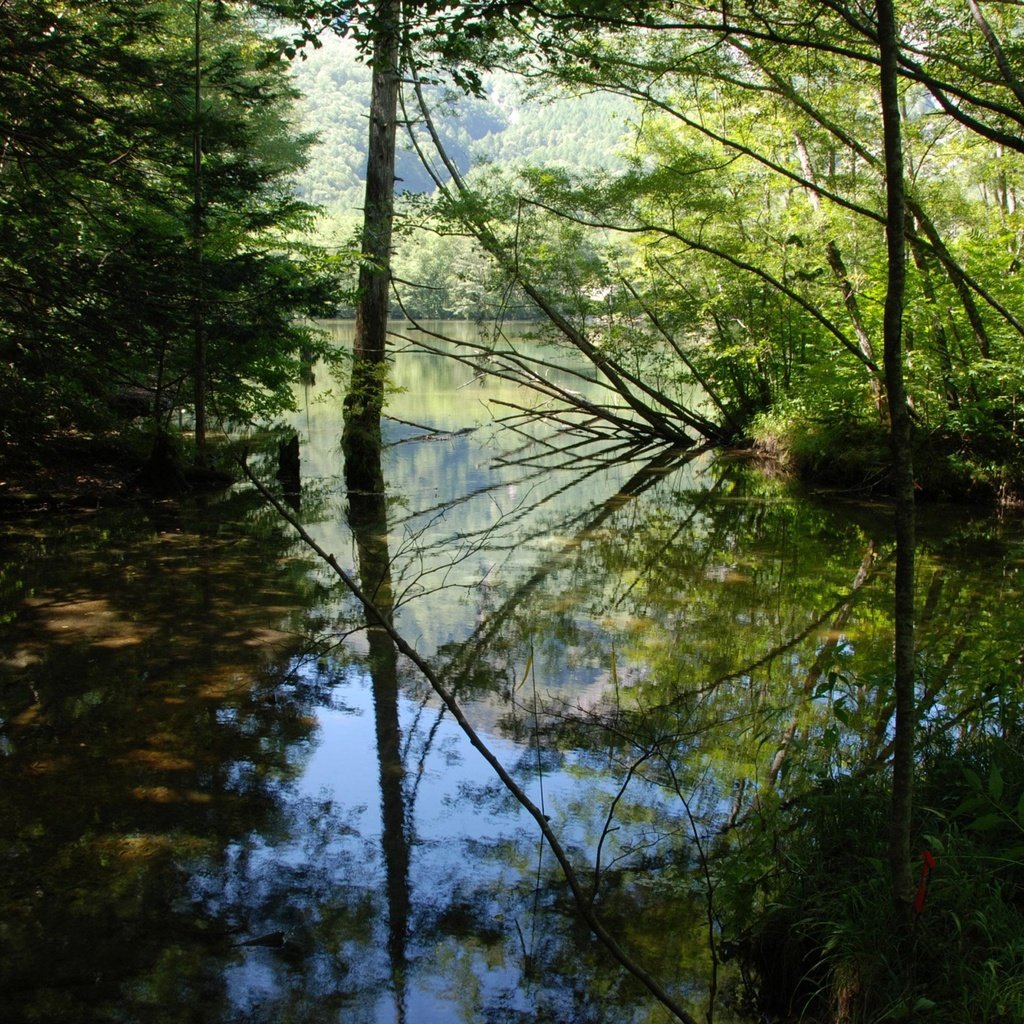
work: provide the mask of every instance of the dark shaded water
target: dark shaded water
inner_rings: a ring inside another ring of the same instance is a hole
[[[366,626],[362,610],[248,487],[206,506],[151,507],[2,523],[0,542],[0,1021],[634,1022],[668,1018],[579,925],[557,867],[530,820],[513,802],[413,668]],[[349,508],[340,478],[340,400],[326,379],[303,395],[303,519],[318,541],[373,591],[405,637],[437,667],[488,744],[550,818],[611,929],[638,960],[701,1018],[714,980],[716,1021],[745,1021],[742,982],[709,956],[705,856],[715,854],[723,824],[744,825],[760,795],[887,755],[890,550],[886,510],[799,500],[758,476],[702,458],[601,464],[592,448],[553,451],[490,426],[494,400],[524,404],[530,397],[431,356],[401,358],[384,463],[388,501]],[[974,706],[998,713],[1000,694],[1019,686],[1021,534],[1018,525],[929,511],[923,520],[920,583],[922,700],[928,721],[954,720]],[[715,899],[727,898],[728,872],[715,880]]]

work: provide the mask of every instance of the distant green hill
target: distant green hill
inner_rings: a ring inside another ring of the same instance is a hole
[[[632,107],[628,101],[614,96],[594,95],[548,100],[524,98],[514,77],[504,72],[485,75],[486,98],[480,99],[433,90],[443,139],[461,172],[486,162],[502,165],[525,163],[579,167],[616,167]],[[320,140],[311,150],[309,164],[297,180],[300,197],[338,212],[360,208],[365,165],[366,121],[370,88],[369,70],[357,61],[352,44],[333,37],[294,67],[295,79],[304,96],[299,109],[299,128],[316,134]],[[406,140],[398,158],[396,172],[400,190],[431,193],[434,185]]]

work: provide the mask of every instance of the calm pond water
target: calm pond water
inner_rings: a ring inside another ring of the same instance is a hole
[[[655,1022],[670,1018],[580,925],[560,872],[534,821],[511,799],[414,667],[396,655],[340,583],[248,485],[215,500],[3,521],[0,533],[0,1020],[72,1022]],[[543,424],[524,434],[499,429],[493,420],[537,398],[432,354],[401,353],[383,453],[388,500],[352,515],[341,478],[339,388],[324,371],[301,393],[302,519],[310,533],[352,576],[391,569],[374,593],[400,631],[457,694],[470,722],[553,824],[602,918],[628,951],[701,1020],[713,985],[720,1024],[746,1021],[742,981],[708,954],[707,857],[717,900],[730,894],[713,867],[725,828],[750,822],[763,795],[798,790],[802,781],[887,755],[891,547],[886,509],[802,498],[743,467],[707,456],[639,454],[618,462],[592,444],[554,443]],[[946,721],[1020,679],[1022,534],[1018,523],[932,509],[923,515],[920,579],[922,701],[928,721]],[[331,325],[342,345],[350,325]]]

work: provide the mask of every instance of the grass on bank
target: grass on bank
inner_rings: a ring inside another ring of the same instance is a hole
[[[761,872],[733,888],[724,905],[727,932],[734,925],[738,950],[755,979],[765,1020],[815,1024],[879,1024],[893,1020],[935,1024],[1020,1024],[1024,1019],[1024,737],[1015,731],[1000,737],[985,735],[958,741],[938,736],[927,746],[919,766],[916,835],[924,885],[910,935],[901,929],[890,895],[886,856],[889,800],[886,776],[880,772],[827,780],[784,815],[762,846]],[[935,861],[926,873],[924,851]]]

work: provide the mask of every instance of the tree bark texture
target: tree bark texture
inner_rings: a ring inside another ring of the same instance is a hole
[[[350,489],[375,490],[380,480],[373,467],[379,466],[380,420],[384,398],[394,200],[396,130],[399,84],[399,52],[401,3],[397,0],[380,0],[377,6],[379,28],[374,48],[362,242],[362,261],[359,273],[351,379],[345,402],[345,424],[343,440],[346,463],[346,479]]]

